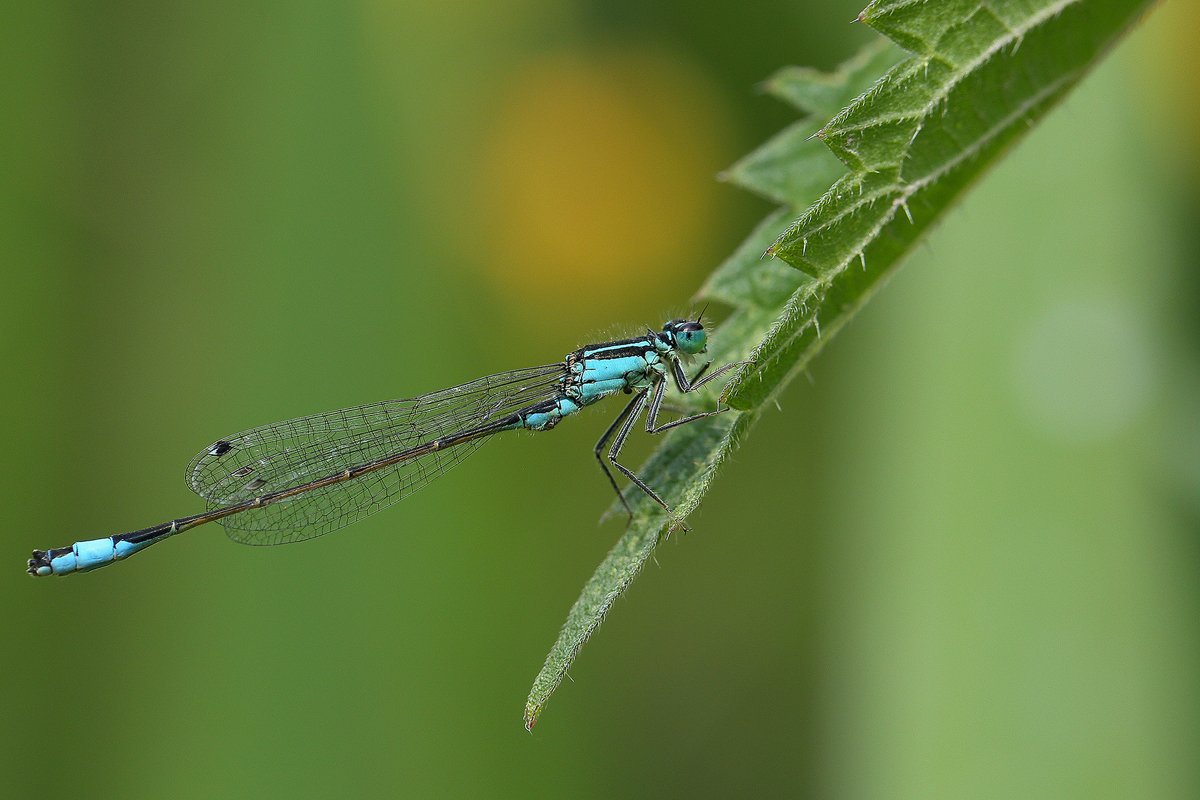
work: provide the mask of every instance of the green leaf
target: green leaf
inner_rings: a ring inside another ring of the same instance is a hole
[[[786,129],[723,173],[719,177],[768,198],[801,210],[822,195],[831,183],[846,172],[846,167],[815,136],[826,122],[857,95],[865,91],[886,69],[904,58],[904,52],[885,40],[879,40],[863,49],[858,56],[847,62],[835,73],[827,74],[805,68],[784,68],[763,82],[764,90],[812,114]]]
[[[710,346],[714,363],[749,360],[723,392],[732,411],[672,430],[638,473],[683,518],[699,504],[717,469],[752,426],[762,406],[788,384],[885,281],[918,242],[997,159],[1069,92],[1149,4],[1146,0],[970,0],[883,0],[871,4],[858,18],[912,53],[906,60],[896,46],[874,43],[831,76],[798,67],[780,70],[763,84],[766,90],[810,114],[731,167],[722,177],[782,204],[704,284],[696,300],[719,301],[735,308]],[[582,646],[645,563],[666,530],[667,516],[639,491],[626,492],[636,518],[584,588],[534,684],[524,713],[530,729]],[[709,391],[696,400],[711,404],[717,398]]]
[[[667,514],[641,491],[626,494],[635,514],[623,535],[595,572],[571,610],[545,666],[536,679],[525,708],[525,725],[531,729],[548,698],[561,681],[575,656],[603,619],[612,605],[637,575],[667,530]],[[639,475],[662,489],[662,498],[682,517],[695,509],[720,465],[756,420],[757,413],[736,411],[702,419],[668,433],[663,443],[640,470]],[[625,514],[619,505],[616,510]]]
[[[840,66],[836,72],[827,74],[811,68],[790,66],[782,68],[764,81],[761,87],[764,91],[792,104],[799,110],[824,120],[832,118],[856,97],[867,91],[886,70],[907,57],[908,53],[888,40],[880,38],[862,48],[858,54]]]

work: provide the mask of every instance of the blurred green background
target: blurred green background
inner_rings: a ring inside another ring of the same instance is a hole
[[[4,430],[0,787],[2,797],[1197,797],[1200,776],[1200,135],[1199,4],[1169,0],[995,170],[761,422],[694,517],[692,534],[672,537],[591,642],[530,736],[520,724],[525,695],[572,601],[622,528],[594,523],[612,499],[589,453],[615,406],[537,437],[507,435],[410,500],[340,533],[290,548],[237,547],[212,525],[93,575],[33,581],[22,573],[28,551],[139,528],[203,509],[179,479],[192,454],[223,434],[285,418],[441,388],[490,372],[548,362],[618,325],[635,330],[678,308],[771,206],[713,178],[793,118],[753,85],[784,63],[832,68],[874,34],[851,21],[863,2],[549,2],[542,0],[10,4],[0,11],[0,404]],[[632,464],[651,446],[635,436]]]

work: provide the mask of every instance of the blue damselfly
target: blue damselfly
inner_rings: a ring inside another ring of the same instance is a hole
[[[220,521],[233,541],[256,545],[273,545],[306,540],[336,530],[406,497],[465,458],[494,433],[509,430],[549,431],[563,418],[613,393],[624,392],[634,395],[596,444],[594,454],[629,515],[633,513],[605,460],[667,511],[670,525],[686,528],[661,498],[632,471],[616,460],[638,416],[646,409],[646,432],[656,433],[724,411],[718,399],[716,410],[692,414],[659,425],[657,420],[669,378],[681,393],[691,392],[744,362],[727,364],[705,375],[708,363],[690,380],[684,372],[683,359],[706,352],[707,334],[700,320],[676,319],[639,337],[587,346],[570,353],[561,363],[497,374],[412,399],[389,401],[311,416],[252,429],[216,441],[193,458],[185,474],[188,487],[207,501],[208,511],[141,530],[45,551],[35,550],[27,565],[29,574],[38,576],[87,571],[111,564],[171,536],[211,521]]]

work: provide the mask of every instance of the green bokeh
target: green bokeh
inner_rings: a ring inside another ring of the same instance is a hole
[[[753,95],[752,84],[786,62],[832,67],[866,38],[853,4],[494,4],[448,5],[41,5],[1,12],[0,307],[5,510],[0,717],[0,792],[4,797],[519,796],[1187,797],[1198,783],[1197,498],[1195,240],[1183,237],[1193,185],[1161,163],[1140,126],[1126,45],[997,169],[830,348],[761,422],[693,519],[694,533],[670,540],[587,648],[530,737],[520,725],[525,694],[571,602],[621,529],[593,524],[610,499],[588,453],[606,418],[592,413],[545,436],[507,436],[413,499],[338,534],[292,548],[245,548],[203,528],[94,575],[34,581],[20,571],[29,550],[145,526],[201,509],[179,478],[198,447],[232,430],[341,406],[420,393],[485,373],[552,360],[581,342],[597,319],[638,320],[679,305],[769,206],[718,186],[725,219],[706,264],[598,303],[577,331],[566,308],[513,312],[445,232],[459,226],[426,203],[448,158],[438,143],[488,137],[487,116],[469,111],[495,88],[494,72],[542,51],[628,41],[662,43],[697,63],[736,119],[736,153],[750,150],[790,119],[781,104]],[[392,18],[394,43],[370,27]]]

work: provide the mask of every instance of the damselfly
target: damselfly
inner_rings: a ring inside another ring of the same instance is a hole
[[[707,334],[700,320],[676,319],[639,337],[587,346],[571,353],[561,363],[497,374],[412,399],[384,402],[267,425],[215,441],[193,458],[186,472],[187,486],[207,501],[208,511],[140,530],[45,551],[35,550],[27,565],[29,574],[38,576],[87,571],[111,564],[171,536],[211,521],[220,521],[233,541],[255,545],[274,545],[310,539],[351,524],[411,494],[471,454],[489,435],[508,430],[550,431],[563,418],[611,394],[622,392],[634,395],[594,447],[595,456],[629,515],[633,513],[605,460],[666,511],[671,525],[686,528],[661,498],[632,471],[616,460],[641,411],[646,410],[646,432],[657,433],[727,410],[720,408],[657,424],[669,376],[681,393],[691,392],[744,362],[727,364],[706,375],[707,364],[690,380],[685,373],[682,359],[706,352]]]

